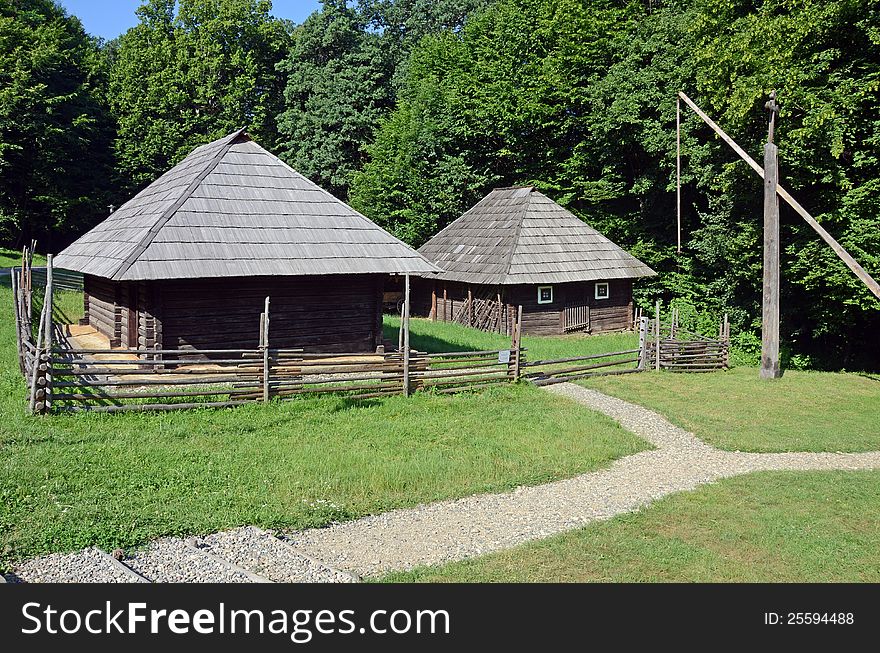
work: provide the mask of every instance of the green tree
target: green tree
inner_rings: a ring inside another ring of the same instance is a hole
[[[351,202],[416,246],[458,215],[491,186],[524,183],[535,184],[661,272],[659,278],[640,284],[639,298],[646,305],[656,297],[692,304],[697,311],[730,312],[735,330],[756,333],[760,325],[762,196],[760,179],[685,106],[683,113],[683,169],[684,252],[675,252],[675,92],[683,89],[714,116],[737,141],[759,159],[767,128],[763,104],[770,89],[777,88],[784,108],[776,138],[781,150],[783,181],[872,274],[880,273],[877,187],[878,93],[878,3],[874,0],[772,0],[675,0],[650,6],[600,1],[501,0],[456,31],[424,38],[409,59],[398,94],[398,108],[384,122],[368,152],[371,158],[354,180]],[[783,208],[783,331],[790,351],[813,357],[814,364],[875,368],[880,366],[878,303],[805,223]]]
[[[112,126],[102,98],[105,91],[103,60],[97,42],[87,36],[78,19],[69,16],[51,0],[0,0],[0,242],[17,247],[35,237],[42,248],[52,250],[64,245],[69,233],[91,226],[106,210],[110,174]]]
[[[322,9],[312,14],[296,31],[290,54],[278,68],[289,78],[285,94],[285,108],[279,120],[279,128],[284,138],[283,155],[293,166],[338,196],[346,199],[354,174],[361,169],[366,159],[363,147],[373,141],[377,125],[394,108],[396,83],[412,49],[423,36],[449,29],[459,29],[469,15],[490,0],[368,0],[352,3],[341,0],[322,0]]]
[[[265,146],[275,148],[278,138],[276,120],[281,104],[283,81],[274,69],[287,48],[290,26],[270,16],[271,2],[262,0],[147,0],[137,11],[140,23],[119,38],[110,79],[111,106],[120,126],[116,146],[121,171],[137,185],[150,181],[184,156],[197,145],[243,127]]]
[[[283,136],[283,156],[298,170],[339,197],[346,197],[351,174],[361,166],[363,144],[371,140],[374,126],[394,102],[389,83],[391,71],[378,45],[379,37],[367,31],[361,15],[343,0],[324,0],[322,9],[314,13],[296,30],[289,56],[278,66],[288,79],[284,94],[285,108],[279,119],[279,129]]]

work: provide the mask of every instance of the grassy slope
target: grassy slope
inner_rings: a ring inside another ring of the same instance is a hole
[[[264,406],[256,404],[234,409],[190,411],[163,414],[75,415],[29,418],[24,413],[25,388],[16,367],[9,290],[0,290],[0,563],[51,551],[69,550],[93,544],[109,548],[130,546],[163,534],[198,533],[248,523],[271,527],[305,527],[418,503],[548,481],[591,470],[647,446],[606,418],[526,385],[457,396],[422,394],[406,399],[399,397],[353,405],[338,398],[306,399]],[[76,311],[76,295],[62,300],[70,312]]]
[[[637,513],[479,559],[389,576],[384,580],[402,582],[672,582],[880,582],[880,472],[776,473],[738,477],[691,492],[671,496]]]
[[[589,379],[584,385],[656,410],[677,424],[693,432],[706,441],[721,448],[760,452],[777,451],[861,451],[880,450],[880,377],[854,374],[788,371],[780,380],[759,380],[757,370],[750,368],[736,368],[728,371],[706,374],[651,373]]]
[[[461,351],[509,348],[512,341],[506,336],[478,331],[453,323],[433,322],[426,319],[412,318],[411,323],[411,345],[414,349],[431,352],[461,350]],[[577,335],[554,337],[535,337],[523,336],[523,347],[527,349],[526,358],[532,360],[588,355],[638,348],[638,335],[630,332],[591,336]],[[399,318],[385,316],[385,337],[395,343],[398,341]]]
[[[0,268],[20,266],[21,262],[21,252],[5,248],[0,248]],[[44,255],[39,254],[35,254],[33,262],[34,266],[42,266],[46,264],[46,259]]]

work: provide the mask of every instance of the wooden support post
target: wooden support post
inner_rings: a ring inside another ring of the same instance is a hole
[[[263,365],[263,401],[268,402],[270,398],[270,370],[269,347],[269,324],[270,320],[269,316],[270,298],[266,296],[264,306],[264,311],[261,317],[261,335],[260,339],[262,351]]]
[[[410,277],[408,273],[405,276],[405,288],[404,307],[402,319],[403,331],[403,390],[404,396],[409,396],[410,392],[410,323]]]
[[[760,378],[777,378],[781,376],[779,361],[779,315],[780,271],[779,214],[779,207],[777,195],[778,167],[778,149],[774,143],[766,143],[764,150],[764,240],[762,321],[762,348]]]
[[[443,293],[443,321],[446,322],[447,320],[447,301],[448,297],[446,284],[444,282]]]
[[[647,317],[639,317],[639,356],[638,369],[644,370],[647,366],[648,356],[648,325],[649,321]]]
[[[431,321],[436,321],[437,317],[437,300],[436,281],[432,288],[432,294],[431,317]]]
[[[661,367],[660,360],[660,350],[661,346],[660,333],[660,323],[661,317],[660,315],[661,305],[659,300],[657,300],[655,306],[655,367],[656,371],[660,371]]]
[[[468,321],[467,326],[470,327],[474,326],[473,323],[474,314],[473,305],[473,296],[472,291],[470,286],[468,286],[468,296],[467,303],[468,301],[467,310],[467,319]]]
[[[876,297],[880,298],[880,284],[869,275],[863,268],[791,195],[788,191],[777,183],[776,188],[778,195],[792,207],[832,249],[836,254],[847,266],[869,289]],[[759,175],[763,178],[766,173],[757,162],[750,156],[712,120],[687,96],[683,92],[679,92],[678,96],[708,125]]]

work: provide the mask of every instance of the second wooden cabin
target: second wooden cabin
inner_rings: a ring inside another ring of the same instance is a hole
[[[384,281],[389,274],[426,273],[437,270],[419,254],[260,147],[243,130],[200,147],[58,255],[55,266],[84,273],[85,322],[108,340],[108,346],[147,350],[255,349],[260,343],[260,319],[265,297],[270,296],[270,346],[322,352],[364,352],[382,345],[382,301]]]
[[[497,188],[421,247],[418,251],[443,270],[437,275],[423,275],[414,283],[412,313],[437,320],[452,321],[490,331],[510,333],[518,305],[523,307],[522,331],[527,334],[554,335],[575,332],[599,333],[631,328],[633,315],[632,290],[634,280],[656,274],[653,270],[568,211],[532,187]]]

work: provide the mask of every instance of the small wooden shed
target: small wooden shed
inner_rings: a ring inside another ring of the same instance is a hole
[[[59,254],[54,265],[84,274],[85,322],[107,337],[111,346],[138,349],[195,349],[254,348],[259,344],[261,314],[266,296],[271,298],[270,346],[326,352],[357,352],[373,350],[382,343],[382,301],[384,280],[390,274],[428,273],[437,269],[418,253],[266,151],[242,130],[200,147]]]
[[[496,188],[469,210],[422,246],[418,251],[443,270],[440,274],[422,276],[413,285],[413,313],[439,320],[454,321],[487,330],[508,332],[513,322],[512,312],[521,305],[523,309],[522,331],[529,334],[552,335],[579,331],[593,333],[631,328],[633,316],[632,290],[633,280],[657,274],[651,269],[567,210],[532,187]]]

